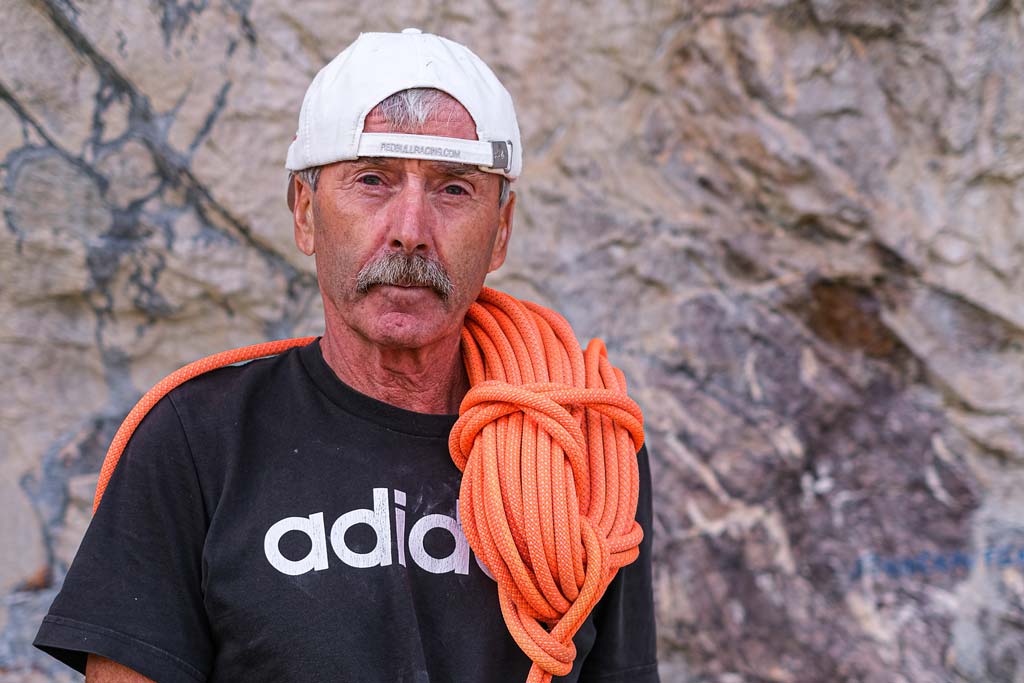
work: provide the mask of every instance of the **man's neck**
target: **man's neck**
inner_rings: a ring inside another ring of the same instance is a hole
[[[460,402],[470,387],[462,360],[460,338],[445,339],[430,346],[416,349],[395,349],[381,348],[355,335],[336,332],[327,329],[320,343],[324,359],[339,378],[355,390],[384,402],[410,411],[435,414],[457,414]]]

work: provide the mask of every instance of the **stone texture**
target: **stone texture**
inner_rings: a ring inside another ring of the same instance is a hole
[[[74,153],[81,153],[90,132],[94,101],[101,78],[76,47],[63,40],[56,40],[45,9],[36,3],[13,2],[0,7],[0,24],[6,27],[3,43],[0,47],[0,60],[3,64],[3,87],[24,111],[25,118],[31,117],[39,126],[50,142]]]
[[[0,563],[0,680],[75,680],[65,669],[28,647],[85,528],[96,471],[117,424],[143,390],[168,372],[202,355],[251,342],[320,331],[320,305],[311,264],[292,245],[282,166],[305,86],[318,68],[360,32],[418,26],[468,43],[494,67],[516,97],[526,160],[509,260],[489,283],[563,311],[583,338],[602,336],[645,410],[656,492],[655,570],[662,680],[704,683],[859,681],[1021,682],[1024,678],[1024,559],[1014,555],[1024,544],[1024,202],[1024,8],[1018,0],[907,2],[832,0],[718,0],[672,3],[411,2],[382,12],[379,3],[268,2],[157,3],[14,0],[0,8],[0,209],[0,341],[8,361],[0,371],[4,515],[37,524],[16,539],[20,557]]]
[[[42,525],[37,517],[34,509],[25,493],[19,489],[18,484],[7,477],[0,477],[0,497],[4,502],[4,512],[0,525],[0,543],[2,547],[12,549],[16,548],[18,552],[8,552],[0,564],[0,590],[5,595],[32,582],[41,571],[45,573],[48,569],[49,563],[43,543]],[[0,609],[4,613],[0,620],[0,632],[7,621],[5,607]]]

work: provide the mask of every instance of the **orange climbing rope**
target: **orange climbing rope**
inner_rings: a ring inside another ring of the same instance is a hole
[[[642,418],[638,405],[627,396],[624,374],[609,363],[603,342],[594,339],[583,352],[566,320],[555,312],[486,287],[469,310],[462,333],[463,359],[471,384],[449,438],[450,456],[463,475],[460,491],[460,520],[469,545],[496,578],[503,619],[516,643],[534,661],[526,683],[543,683],[570,672],[577,653],[572,640],[620,568],[636,560],[643,533],[635,519],[639,486],[636,452],[643,443]],[[313,337],[260,344],[217,354],[191,364],[166,377],[137,403],[118,431],[104,461],[94,503],[94,512],[125,445],[142,418],[165,394],[188,379],[218,367],[270,355],[311,342]]]
[[[496,578],[503,617],[516,643],[533,661],[527,683],[546,682],[571,671],[576,652],[572,639],[620,568],[636,560],[643,531],[635,520],[639,486],[636,452],[643,443],[641,410],[627,395],[624,374],[609,363],[603,342],[593,339],[583,353],[566,319],[549,309],[485,288],[468,312],[462,335],[463,356],[471,384],[449,439],[450,454],[463,475],[460,491],[460,519],[469,544]]]

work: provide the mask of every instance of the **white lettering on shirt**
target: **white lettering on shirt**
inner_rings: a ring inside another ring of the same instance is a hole
[[[406,501],[406,493],[396,489],[394,495],[395,539],[392,538],[392,525],[387,488],[373,488],[373,508],[357,508],[340,516],[331,527],[330,543],[335,555],[344,565],[362,569],[391,566],[392,562],[392,542],[397,541],[398,564],[406,566],[406,541],[408,545],[408,557],[420,568],[434,574],[454,573],[464,575],[469,575],[469,561],[472,553],[458,519],[458,500],[456,500],[456,516],[429,514],[415,521],[405,539],[406,512],[403,507]],[[307,517],[288,517],[277,522],[268,529],[264,539],[264,550],[269,563],[280,572],[292,576],[327,569],[329,565],[323,512],[316,512]],[[286,558],[280,551],[280,540],[290,531],[296,531],[306,534],[313,545],[305,557],[296,561]],[[374,547],[367,552],[358,552],[349,547],[346,541],[346,534],[352,527],[363,523],[373,530],[376,540]],[[426,549],[424,544],[427,534],[434,529],[445,530],[454,539],[454,549],[445,557],[434,557]],[[486,576],[495,580],[478,556],[475,561]]]

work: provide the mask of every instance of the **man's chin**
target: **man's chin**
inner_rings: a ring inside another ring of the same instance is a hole
[[[366,331],[369,339],[374,343],[380,346],[394,348],[417,348],[429,344],[442,335],[446,327],[445,320],[440,319],[436,311],[425,310],[421,307],[417,311],[386,310],[380,312],[370,324]]]

